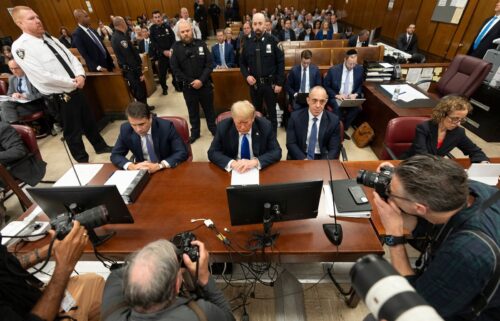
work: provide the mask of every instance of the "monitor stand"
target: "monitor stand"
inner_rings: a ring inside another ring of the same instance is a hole
[[[279,205],[273,205],[272,207],[270,203],[265,203],[263,213],[263,234],[254,233],[254,237],[250,241],[250,245],[249,249],[254,250],[263,249],[267,247],[272,247],[279,235],[279,233],[272,233],[272,226],[275,218],[280,216],[280,212]]]
[[[104,243],[116,234],[116,232],[114,231],[112,231],[106,234],[101,235],[97,235],[94,229],[86,229],[89,237],[89,239],[92,243],[94,247],[96,247]]]

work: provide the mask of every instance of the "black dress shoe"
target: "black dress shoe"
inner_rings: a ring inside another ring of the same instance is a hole
[[[155,106],[148,105],[148,109],[151,111],[155,109]]]
[[[111,153],[111,152],[113,148],[113,146],[107,146],[103,148],[97,151],[96,150],[96,154],[98,154]]]
[[[191,136],[189,139],[189,143],[192,144],[201,136]]]
[[[163,89],[162,94],[163,95],[168,95],[168,89]]]
[[[344,132],[344,139],[347,140],[351,140],[351,137],[346,133],[348,132]]]

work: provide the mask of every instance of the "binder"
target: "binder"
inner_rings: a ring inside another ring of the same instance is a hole
[[[138,197],[146,185],[150,178],[150,174],[145,170],[125,171],[127,170],[116,170],[113,174],[104,185],[116,185],[125,203],[128,204],[133,203]]]

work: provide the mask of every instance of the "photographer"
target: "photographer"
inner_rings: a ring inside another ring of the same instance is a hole
[[[234,320],[230,306],[223,294],[217,287],[208,269],[208,261],[209,255],[203,243],[199,241],[192,241],[191,245],[199,247],[198,263],[192,262],[186,253],[180,259],[176,253],[176,248],[171,242],[164,240],[158,240],[147,245],[142,249],[132,255],[128,263],[124,268],[113,271],[107,280],[103,296],[102,319],[107,321],[130,320],[191,320],[204,320],[230,321]],[[182,273],[184,269],[179,267],[181,259],[189,273],[201,288],[204,297],[195,300],[185,296],[179,296],[183,282]]]
[[[472,320],[476,317],[473,311],[483,311],[475,320],[499,320],[500,310],[500,291],[496,288],[489,292],[490,281],[496,285],[498,276],[494,277],[496,262],[494,249],[500,242],[500,204],[498,200],[489,204],[483,204],[497,189],[478,182],[468,180],[465,171],[454,161],[430,155],[423,155],[410,158],[394,168],[394,173],[385,190],[387,201],[374,192],[374,201],[387,235],[384,239],[388,245],[392,264],[400,274],[407,277],[418,293],[446,320]],[[404,229],[411,231],[414,238],[424,238],[428,240],[424,250],[422,266],[417,273],[412,269],[404,245]],[[495,293],[489,302],[478,300],[483,295],[488,296],[488,292]]]
[[[87,232],[78,221],[74,221],[72,230],[62,241],[54,240],[51,255],[56,262],[50,282],[46,285],[25,270],[45,260],[49,254],[49,245],[25,254],[14,255],[8,252],[6,246],[0,245],[0,316],[1,320],[18,321],[24,320],[35,321],[43,320],[48,321],[66,318],[81,321],[100,321],[100,310],[102,293],[104,285],[104,279],[96,274],[88,274],[70,277],[72,272],[82,253],[88,240]],[[51,237],[55,237],[54,231],[49,231]]]

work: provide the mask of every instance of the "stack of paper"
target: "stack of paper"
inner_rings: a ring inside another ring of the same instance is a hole
[[[476,163],[471,165],[467,172],[469,177],[469,179],[481,182],[485,184],[495,186],[498,184],[500,173],[500,164]]]

